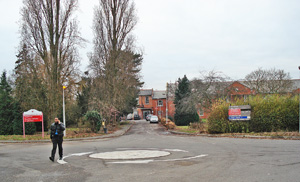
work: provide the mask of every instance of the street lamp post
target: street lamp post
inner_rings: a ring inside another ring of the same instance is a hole
[[[66,88],[66,86],[63,86],[63,123],[65,127],[66,128],[65,117],[65,102],[64,97],[65,99],[64,95],[64,91]],[[65,128],[64,132],[64,136],[66,136],[66,130]]]

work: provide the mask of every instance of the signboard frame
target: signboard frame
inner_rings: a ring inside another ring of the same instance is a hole
[[[42,136],[44,139],[44,128],[43,113],[40,111],[33,109],[31,109],[23,113],[23,136],[25,139],[25,123],[28,122],[42,122]]]
[[[241,105],[239,106],[229,106],[228,111],[228,119],[231,121],[247,121],[251,120],[251,106],[249,105]]]

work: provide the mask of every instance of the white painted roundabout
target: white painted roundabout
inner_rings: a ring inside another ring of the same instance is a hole
[[[168,156],[175,152],[179,152],[185,153],[185,157],[188,152],[188,151],[183,150],[179,149],[157,149],[153,148],[145,149],[135,149],[123,148],[119,148],[115,151],[98,153],[88,152],[70,154],[66,156],[61,160],[56,160],[60,164],[67,164],[67,162],[63,160],[65,159],[74,156],[79,156],[89,155],[90,158],[106,160],[109,160],[105,163],[114,164],[146,164],[156,162],[163,162],[182,161],[191,160],[199,158],[205,157],[208,155],[206,154],[198,155],[194,156],[178,158],[160,159],[156,158]],[[112,161],[108,161],[110,160],[114,160]]]
[[[162,157],[170,155],[170,152],[165,151],[149,150],[128,150],[124,151],[118,151],[99,153],[92,154],[88,157],[94,158],[110,160],[123,160],[134,159],[138,159],[155,158]]]

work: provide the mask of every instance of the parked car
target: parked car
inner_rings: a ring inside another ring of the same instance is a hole
[[[128,120],[132,120],[132,116],[133,118],[132,114],[128,114],[126,119]]]
[[[156,115],[152,115],[150,118],[150,123],[158,123],[158,117]]]
[[[134,120],[140,120],[141,119],[139,115],[135,114],[134,116]]]
[[[150,116],[151,118],[152,114],[148,114],[146,117],[146,121],[150,121]]]

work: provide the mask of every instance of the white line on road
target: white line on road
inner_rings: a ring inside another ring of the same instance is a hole
[[[107,163],[114,164],[147,164],[153,162],[167,162],[178,161],[189,160],[204,157],[209,156],[206,154],[201,154],[203,155],[199,155],[190,157],[173,159],[159,160],[150,159],[148,160],[139,160],[123,161],[109,162]],[[86,155],[91,154],[94,152],[84,152],[82,153],[76,153],[65,156],[62,160],[58,160],[56,161],[60,164],[67,164],[67,162],[63,159],[73,156],[82,156]],[[177,152],[188,152],[188,151],[177,149],[163,149],[164,151]],[[137,150],[135,154],[137,154],[141,152],[146,152],[143,150],[144,151]],[[154,152],[159,152],[157,151],[146,151],[151,153]],[[150,157],[148,152],[146,156]],[[126,154],[126,151],[118,151],[120,152],[125,152]],[[154,148],[147,148],[150,149],[156,149]],[[127,148],[122,148],[123,150]],[[129,151],[132,152],[134,151]],[[108,153],[110,153],[109,151]],[[92,154],[94,155],[96,154]],[[151,157],[153,157],[152,155]]]
[[[164,149],[165,151],[176,152],[189,152],[184,150],[179,149]]]
[[[64,159],[60,160],[58,158],[57,162],[60,164],[65,164],[68,162],[64,161],[65,158],[73,156],[81,156],[93,153],[94,152],[85,152],[83,153],[77,153],[68,155],[62,158]]]
[[[191,157],[183,158],[175,159],[159,160],[143,160],[127,161],[123,161],[113,162],[109,162],[107,163],[114,164],[147,164],[151,162],[169,162],[176,161],[189,160],[193,159],[200,158],[208,156],[207,154],[202,154],[204,155],[200,155]]]

